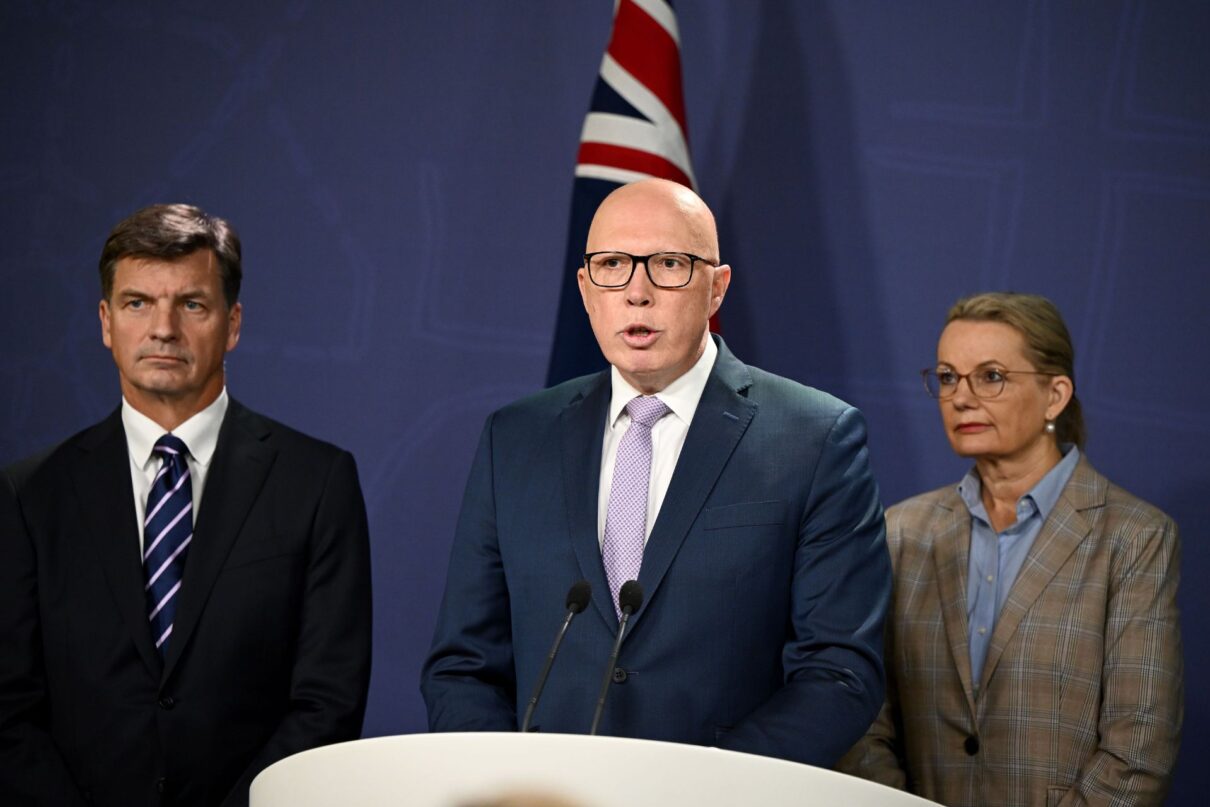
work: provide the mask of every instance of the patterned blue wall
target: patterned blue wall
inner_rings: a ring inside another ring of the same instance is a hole
[[[105,232],[133,208],[156,201],[191,201],[234,221],[245,242],[245,331],[229,363],[231,393],[253,407],[355,451],[370,508],[375,567],[375,666],[367,734],[422,730],[417,674],[432,625],[461,489],[481,421],[492,408],[541,386],[552,334],[577,136],[609,27],[612,2],[460,0],[334,4],[289,0],[211,4],[10,0],[0,5],[0,71],[5,123],[0,134],[0,464],[25,456],[104,416],[119,400],[114,370],[98,336],[95,264]],[[1210,553],[1196,529],[1210,482],[1206,313],[1210,296],[1210,4],[1143,0],[897,3],[886,0],[807,2],[697,0],[679,8],[691,133],[701,191],[719,215],[724,255],[736,271],[723,316],[728,341],[742,359],[843,395],[868,413],[876,469],[888,503],[960,477],[915,371],[930,362],[944,309],[959,295],[995,287],[1044,293],[1059,302],[1077,341],[1079,390],[1090,420],[1089,458],[1114,481],[1170,511],[1184,527],[1183,606],[1189,688],[1183,760],[1171,803],[1193,803],[1210,785],[1210,769],[1195,762],[1210,750],[1206,620]]]

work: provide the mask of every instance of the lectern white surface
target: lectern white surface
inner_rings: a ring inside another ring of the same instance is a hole
[[[678,804],[699,807],[809,807],[827,805],[853,807],[919,807],[933,803],[905,793],[831,771],[764,757],[690,745],[618,738],[552,734],[454,733],[387,737],[343,743],[300,753],[270,766],[253,781],[250,807],[460,807],[523,790],[558,797],[578,807],[671,807]]]

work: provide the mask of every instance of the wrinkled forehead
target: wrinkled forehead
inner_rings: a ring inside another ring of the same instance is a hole
[[[136,252],[122,254],[115,259],[115,266],[125,265],[133,269],[141,269],[161,267],[179,267],[192,270],[219,271],[217,256],[212,249],[203,246],[180,254],[158,255],[150,253]]]
[[[140,254],[125,255],[115,262],[113,283],[115,292],[128,288],[157,286],[221,288],[222,279],[217,260],[212,250],[201,249],[179,256],[165,257]]]

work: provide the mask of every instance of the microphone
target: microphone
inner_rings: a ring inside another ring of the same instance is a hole
[[[562,641],[574,616],[582,612],[590,601],[592,588],[587,580],[580,580],[569,589],[566,598],[567,614],[558,631],[526,709],[520,732],[527,732],[535,710]]]
[[[619,594],[619,607],[621,614],[618,630],[604,674],[589,735],[596,735],[603,712],[610,684],[612,683],[613,673],[620,650],[624,632],[630,616],[642,606],[644,594],[641,585],[635,580],[629,580],[622,584]]]

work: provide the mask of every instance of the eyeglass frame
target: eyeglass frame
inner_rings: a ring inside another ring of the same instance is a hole
[[[584,268],[592,284],[598,287],[608,289],[619,289],[627,287],[630,283],[639,263],[643,264],[648,279],[656,288],[667,289],[677,289],[684,288],[692,282],[696,262],[700,261],[712,267],[716,268],[721,264],[691,253],[671,250],[665,250],[645,255],[635,255],[618,250],[602,250],[583,254],[582,259]],[[685,256],[690,259],[690,265],[689,276],[685,283],[675,286],[662,285],[653,278],[650,268],[649,260],[655,256],[666,254]],[[614,285],[607,285],[596,281],[592,274],[590,259],[596,255],[610,254],[626,256],[631,259],[631,270],[625,282]]]
[[[1033,371],[1004,369],[992,367],[981,367],[964,374],[952,371],[957,378],[953,391],[948,395],[942,395],[940,388],[935,396],[929,385],[929,376],[937,377],[936,368],[926,368],[921,371],[921,375],[926,391],[932,399],[940,401],[949,400],[955,396],[961,382],[965,379],[973,396],[981,400],[993,400],[1002,395],[1010,375],[1040,375],[1054,377],[1062,376],[1063,373],[1044,371]],[[981,370],[993,370],[1004,376],[999,389],[994,395],[984,396],[977,392],[971,378],[975,374]]]

